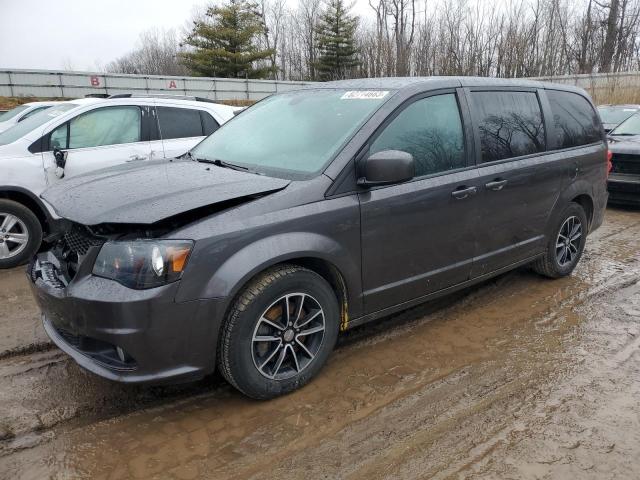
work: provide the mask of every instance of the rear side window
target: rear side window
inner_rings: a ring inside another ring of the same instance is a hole
[[[478,120],[481,145],[481,159],[482,163],[506,159],[545,151],[545,136],[542,115],[536,92],[491,91],[489,92],[472,92],[471,96]]]
[[[577,94],[570,92],[547,90],[547,96],[550,103],[554,121],[556,141],[557,148],[566,148],[590,144],[601,141],[600,122],[597,114],[588,101],[583,97]]]
[[[455,94],[445,94],[425,98],[416,101],[403,110],[382,132],[374,141],[369,150],[370,154],[385,150],[398,150],[410,153],[414,157],[416,168],[416,176],[422,176],[465,167],[466,161],[464,150],[464,138],[462,124]]]
[[[203,128],[199,110],[181,108],[161,107],[157,107],[159,124],[161,136],[164,140],[171,139],[203,136]]]
[[[206,137],[211,134],[219,128],[219,124],[217,122],[209,113],[200,110],[201,121],[202,119],[203,132]]]

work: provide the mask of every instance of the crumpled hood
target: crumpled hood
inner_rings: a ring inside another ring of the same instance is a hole
[[[290,181],[248,173],[189,160],[161,160],[142,164],[128,164],[66,179],[42,193],[42,198],[49,202],[60,217],[86,225],[94,225],[105,223],[150,224],[192,210],[239,198],[276,191],[285,188]]]

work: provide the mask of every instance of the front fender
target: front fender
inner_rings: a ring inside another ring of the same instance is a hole
[[[269,236],[248,244],[225,260],[198,292],[180,290],[177,300],[183,301],[195,296],[199,298],[227,298],[229,302],[251,278],[273,265],[302,258],[311,258],[324,261],[333,266],[341,273],[347,288],[351,316],[359,314],[361,302],[360,271],[359,265],[347,248],[331,238],[315,232],[288,232]]]

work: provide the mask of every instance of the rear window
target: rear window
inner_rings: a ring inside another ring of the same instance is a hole
[[[481,143],[481,162],[491,162],[545,151],[545,136],[542,115],[537,96],[535,92],[493,91],[485,92],[480,91],[470,93],[477,113]]]
[[[203,129],[199,110],[181,108],[161,107],[157,107],[159,124],[161,136],[164,140],[171,139],[203,136]]]
[[[589,102],[583,96],[570,92],[548,90],[547,94],[551,107],[555,129],[556,144],[558,148],[567,148],[590,144],[596,142],[601,141],[601,127],[599,118],[596,112]]]

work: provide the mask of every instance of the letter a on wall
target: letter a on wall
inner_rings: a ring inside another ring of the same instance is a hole
[[[173,80],[172,79],[169,83],[168,87],[169,89],[173,89],[177,88],[176,82]]]
[[[100,86],[100,80],[98,76],[96,76],[94,75],[90,77],[90,82],[91,86],[98,87]]]

